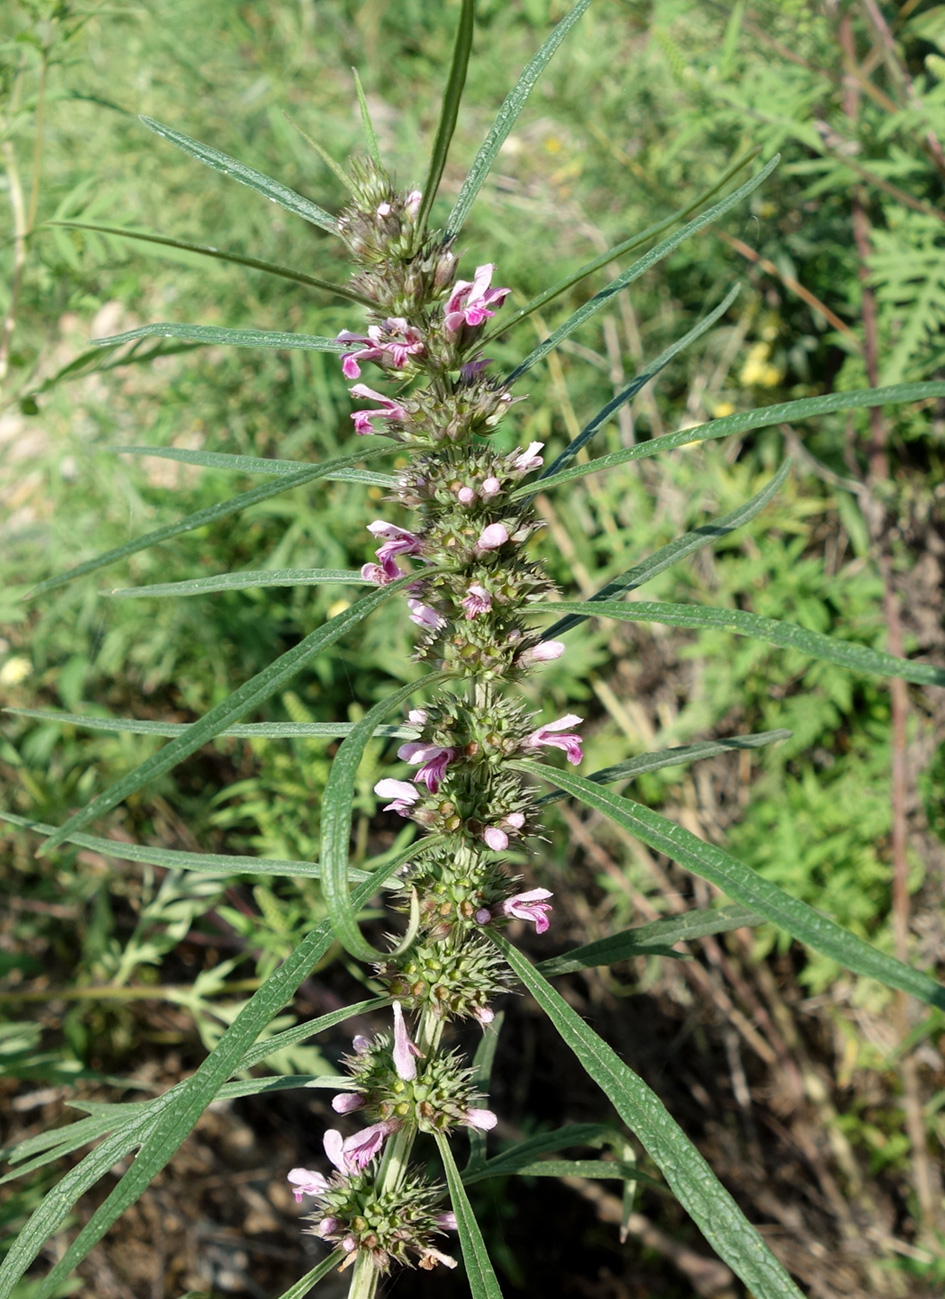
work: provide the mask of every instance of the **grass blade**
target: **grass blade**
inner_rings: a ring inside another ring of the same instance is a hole
[[[553,612],[563,611],[627,621],[646,621],[687,628],[710,628],[728,631],[795,650],[811,657],[836,663],[858,672],[885,677],[899,678],[919,684],[945,686],[945,669],[930,664],[897,658],[889,654],[812,631],[797,625],[737,610],[690,605],[635,601],[622,602],[604,601],[597,603],[564,601],[532,605],[532,611]]]
[[[357,196],[356,187],[351,177],[326,149],[297,123],[284,109],[283,116],[286,120],[311,149],[317,154],[350,194]],[[369,304],[365,300],[365,305],[377,306],[377,304]]]
[[[176,322],[161,322],[147,325],[109,337],[90,340],[92,345],[98,347],[116,347],[128,342],[148,337],[180,338],[202,345],[220,345],[341,352],[347,345],[326,337],[251,329],[234,329]]]
[[[177,249],[205,257],[246,267],[330,293],[374,310],[379,306],[371,299],[343,285],[339,285],[288,267],[206,245],[197,244],[151,233],[75,221],[49,221],[48,225],[93,232]]]
[[[586,778],[602,785],[632,779],[639,775],[671,766],[697,761],[735,750],[759,748],[791,737],[792,732],[785,728],[770,731],[703,742],[642,755],[591,774]],[[534,806],[538,808],[566,796],[563,790],[555,790],[536,800]]]
[[[170,447],[116,446],[111,448],[115,453],[157,457],[232,472],[274,474],[278,475],[296,473],[309,467],[312,462],[283,460]],[[350,481],[391,489],[397,487],[398,479],[392,475],[381,474],[363,470],[342,468],[325,475],[326,479],[333,481]],[[386,445],[362,451],[358,458],[366,460],[390,453],[391,447]]]
[[[641,955],[664,954],[681,955],[671,951],[672,944],[743,927],[753,927],[764,923],[764,917],[741,905],[709,910],[695,910],[626,930],[544,961],[536,967],[543,976],[552,977],[589,968],[608,965]]]
[[[454,46],[452,60],[426,180],[423,188],[416,229],[418,242],[425,234],[431,209],[437,194],[457,119],[473,41],[475,0],[461,0],[461,11]]]
[[[452,1206],[457,1220],[457,1228],[468,1282],[473,1299],[502,1299],[502,1293],[486,1249],[478,1223],[467,1196],[447,1138],[441,1134],[436,1134],[436,1140],[444,1168]]]
[[[945,396],[945,381],[900,384],[884,388],[862,389],[787,402],[736,414],[656,438],[550,475],[542,480],[542,491],[562,485],[586,475],[605,471],[618,465],[697,442],[722,438],[762,428],[848,410],[898,404]],[[532,494],[535,486],[528,485],[511,492],[510,499],[514,501]],[[619,407],[612,402],[606,409],[608,419]]]
[[[363,132],[368,153],[379,169],[384,169],[376,136],[359,74],[356,68],[352,67],[352,71],[359,107]]]
[[[350,849],[353,791],[358,766],[377,725],[392,711],[417,691],[442,680],[445,674],[433,673],[405,685],[375,705],[351,731],[340,747],[332,763],[322,800],[321,866],[324,873],[323,893],[336,937],[350,954],[361,960],[374,961],[389,955],[376,950],[361,935],[348,887],[348,861]]]
[[[38,855],[46,855],[72,834],[99,818],[149,781],[169,770],[217,735],[231,723],[269,698],[297,674],[306,663],[361,622],[392,594],[414,579],[405,577],[364,597],[311,633],[189,727],[185,733],[173,740],[90,802],[86,807],[74,815],[47,840]]]
[[[638,588],[666,569],[703,547],[714,543],[756,516],[777,494],[790,470],[791,462],[787,459],[765,487],[749,500],[724,516],[720,516],[664,546],[646,559],[607,584],[589,598],[588,604],[606,600],[613,596]],[[578,615],[570,615],[561,619],[543,633],[543,639],[551,639],[579,624],[584,619]]]
[[[5,708],[3,712],[32,719],[73,725],[85,729],[119,733],[146,734],[169,738],[185,734],[192,724],[90,716],[50,710]],[[238,724],[227,728],[214,738],[340,738],[349,735],[356,723],[308,723],[278,722]],[[408,726],[384,725],[376,728],[375,735],[392,738],[417,738],[418,728]]]
[[[337,234],[337,223],[334,217],[313,202],[272,178],[225,154],[149,117],[142,116],[138,119],[147,128],[213,169],[249,187],[285,209],[330,233]]]
[[[357,570],[299,569],[249,570],[190,580],[114,589],[104,593],[113,598],[131,598],[199,595],[229,590],[252,589],[332,583],[370,585],[370,581]]]
[[[364,458],[361,454],[313,466],[293,474],[280,474],[277,481],[251,489],[216,505],[208,507],[173,523],[164,526],[102,554],[36,586],[29,594],[31,598],[112,564],[130,555],[171,538],[223,519],[288,490],[328,476],[339,467],[345,468]]]
[[[316,1284],[327,1276],[335,1267],[340,1265],[345,1256],[342,1250],[336,1249],[282,1294],[278,1299],[308,1299],[311,1290]]]
[[[510,1164],[517,1166],[522,1160],[531,1160],[539,1155],[575,1146],[601,1145],[601,1140],[614,1136],[614,1127],[596,1123],[568,1124],[562,1128],[527,1138],[504,1150],[488,1161],[471,1162],[462,1172],[463,1185],[469,1185],[488,1176],[504,1175],[505,1165]]]
[[[490,928],[487,932],[525,986],[551,1020],[567,1046],[609,1098],[622,1119],[634,1131],[665,1176],[668,1185],[712,1246],[758,1299],[803,1299],[800,1291],[754,1227],[749,1222],[698,1151],[653,1092],[589,1026],[506,938]]]
[[[525,359],[509,376],[506,383],[513,383],[619,293],[665,257],[688,238],[716,220],[760,186],[777,165],[780,159],[778,154],[752,178],[723,200],[685,225],[682,229],[668,237],[634,263],[575,312],[536,348]]]
[[[550,777],[570,794],[601,813],[658,852],[662,852],[699,877],[708,880],[736,900],[765,918],[800,942],[833,959],[856,974],[875,979],[889,987],[905,991],[931,1005],[945,1008],[945,988],[931,977],[896,960],[797,899],[721,849],[702,840],[666,818],[624,796],[617,795],[584,778],[562,770]],[[523,771],[528,765],[515,763]]]
[[[447,222],[446,239],[453,239],[458,235],[475,200],[503,144],[507,138],[536,82],[568,33],[589,6],[592,0],[579,0],[572,10],[561,19],[525,67],[504,101],[463,182],[459,195]]]

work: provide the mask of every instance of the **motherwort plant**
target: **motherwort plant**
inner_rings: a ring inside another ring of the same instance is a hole
[[[790,1276],[655,1095],[554,989],[552,975],[625,959],[645,949],[634,929],[534,966],[508,939],[509,922],[522,920],[542,936],[551,929],[552,892],[509,863],[537,840],[543,803],[572,796],[726,893],[738,904],[648,925],[645,940],[668,943],[766,920],[858,973],[945,1008],[945,989],[927,974],[894,960],[756,874],[751,868],[607,785],[661,767],[777,740],[777,731],[647,755],[583,776],[579,716],[536,717],[522,704],[517,687],[526,675],[564,653],[566,632],[588,617],[727,629],[866,672],[943,686],[945,671],[739,610],[620,599],[665,568],[753,517],[779,490],[787,465],[747,504],[643,558],[587,601],[560,600],[535,554],[533,495],[663,450],[825,413],[942,396],[942,382],[847,392],[732,415],[578,464],[574,458],[615,411],[728,309],[732,294],[613,398],[547,466],[541,442],[499,452],[493,435],[503,420],[515,423],[518,381],[550,350],[693,232],[719,219],[764,181],[776,159],[726,197],[704,207],[751,159],[738,160],[710,193],[513,310],[486,257],[461,260],[457,240],[472,203],[537,77],[591,0],[581,0],[553,30],[501,107],[442,229],[429,224],[459,107],[473,35],[473,0],[462,0],[453,58],[427,175],[420,189],[398,190],[385,172],[360,91],[367,153],[345,172],[318,147],[352,195],[337,218],[288,187],[170,128],[146,121],[163,138],[343,241],[356,264],[347,286],[215,249],[189,248],[324,289],[367,311],[336,338],[162,323],[105,341],[113,345],[154,337],[334,352],[351,387],[354,433],[385,439],[341,460],[284,465],[273,481],[80,566],[38,588],[45,591],[161,540],[318,478],[354,479],[386,488],[385,514],[368,525],[375,556],[350,578],[371,588],[184,731],[59,828],[19,820],[46,835],[45,853],[68,841],[116,853],[116,843],[85,833],[86,827],[277,693],[297,672],[390,599],[403,600],[416,630],[416,659],[427,670],[351,724],[313,724],[308,733],[342,737],[325,790],[319,863],[280,862],[286,873],[320,877],[329,913],[248,1001],[195,1074],[148,1103],[99,1107],[90,1117],[15,1152],[31,1169],[98,1137],[100,1142],[41,1203],[0,1267],[0,1299],[6,1296],[84,1191],[135,1150],[134,1160],[33,1293],[45,1299],[162,1169],[212,1100],[285,1087],[285,1078],[247,1073],[281,1049],[370,1010],[382,1011],[388,1031],[354,1039],[332,1105],[340,1124],[325,1131],[323,1167],[286,1169],[289,1185],[332,1252],[286,1294],[298,1298],[334,1266],[350,1272],[350,1295],[368,1299],[393,1265],[455,1266],[448,1234],[455,1230],[474,1299],[492,1299],[501,1293],[464,1187],[475,1181],[516,1173],[574,1142],[568,1127],[485,1157],[485,1135],[497,1124],[485,1093],[497,1026],[496,999],[515,985],[527,989],[709,1241],[758,1299],[801,1295]],[[365,747],[405,710],[397,767],[375,785],[382,806],[419,830],[403,850],[359,872],[349,862],[354,784]],[[335,940],[370,968],[384,995],[265,1038],[267,1027]],[[490,339],[644,243],[652,246],[562,323],[509,373],[499,373],[487,353]],[[374,947],[359,929],[360,909],[383,889],[401,919],[399,936]],[[579,1161],[581,1175],[640,1180],[627,1136],[602,1128],[621,1158]],[[132,858],[181,869],[221,870],[221,859],[132,845]],[[471,1064],[449,1042],[450,1025],[464,1020],[481,1025],[483,1046]],[[442,1161],[445,1188],[410,1161],[417,1137],[433,1138]],[[260,472],[266,462],[214,453],[169,451],[183,461]],[[360,467],[393,449],[405,464],[394,477]],[[460,1130],[471,1138],[472,1156],[460,1172],[450,1139]],[[234,872],[252,872],[254,858],[233,858]],[[324,1078],[298,1078],[298,1086],[324,1086]],[[256,722],[253,734],[281,733]]]

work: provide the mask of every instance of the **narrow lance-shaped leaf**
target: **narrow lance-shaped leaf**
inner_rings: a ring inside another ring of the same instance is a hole
[[[579,0],[572,10],[559,21],[542,45],[525,67],[504,101],[464,180],[457,200],[447,222],[446,239],[453,239],[459,234],[471,207],[503,144],[507,138],[536,82],[565,37],[587,9],[592,0]]]
[[[467,1195],[447,1138],[442,1134],[436,1134],[436,1141],[443,1164],[453,1210],[457,1221],[457,1230],[472,1299],[502,1299],[502,1294],[483,1239],[482,1234]]]
[[[480,341],[482,345],[503,334],[587,277],[661,234],[679,221],[684,220],[711,198],[735,175],[757,157],[760,149],[755,147],[739,157],[714,183],[683,208],[679,209],[666,218],[618,244],[550,286],[521,307],[502,317],[493,328],[482,335]]]
[[[315,1285],[330,1274],[335,1268],[339,1267],[345,1256],[342,1250],[338,1248],[331,1253],[279,1296],[279,1299],[308,1299]]]
[[[392,711],[417,691],[442,680],[444,673],[433,673],[400,688],[374,706],[342,743],[332,763],[322,801],[322,824],[320,860],[323,872],[325,900],[336,936],[349,953],[361,960],[376,961],[388,955],[372,947],[361,935],[348,887],[348,860],[350,848],[353,792],[358,766],[377,725]]]
[[[291,212],[330,233],[338,234],[337,220],[316,204],[278,181],[225,154],[149,117],[141,116],[139,120],[149,129],[211,168],[249,187]]]
[[[363,577],[358,570],[299,569],[249,570],[196,579],[124,588],[117,588],[104,593],[113,598],[171,597],[190,596],[214,593],[223,591],[326,584],[371,585],[370,579]]]
[[[598,603],[565,601],[532,605],[534,612],[563,612],[628,621],[644,621],[697,629],[708,628],[728,631],[795,650],[810,657],[830,661],[863,673],[902,679],[920,684],[945,686],[945,669],[930,664],[903,659],[806,629],[797,625],[738,610],[640,601],[602,601]]]
[[[590,598],[591,603],[606,600],[621,593],[639,588],[658,574],[704,546],[714,543],[754,518],[777,494],[790,470],[791,463],[789,458],[761,491],[736,509],[707,523],[660,548],[646,559],[609,582]],[[543,639],[550,639],[567,631],[585,619],[577,615],[568,615],[543,632]]]
[[[931,977],[896,960],[791,895],[715,845],[709,844],[661,815],[624,796],[618,795],[569,772],[559,771],[552,777],[565,791],[606,816],[653,849],[663,853],[808,946],[834,960],[856,974],[876,979],[887,986],[909,993],[927,1003],[945,1009],[945,988]],[[513,764],[526,771],[526,764]]]
[[[603,408],[568,445],[538,479],[532,481],[525,493],[520,491],[513,494],[512,499],[518,499],[524,495],[530,500],[538,488],[544,490],[543,478],[556,472],[558,468],[570,462],[613,414],[662,371],[668,363],[710,329],[726,312],[740,291],[740,286],[735,285],[717,306],[684,335],[668,347]]]
[[[383,168],[379,147],[359,74],[356,68],[352,67],[352,71],[361,118],[362,128],[368,153],[379,169]]]
[[[504,1150],[488,1161],[482,1160],[474,1166],[472,1160],[463,1171],[462,1178],[465,1186],[481,1179],[486,1166],[491,1170],[501,1170],[504,1165],[535,1159],[539,1155],[576,1146],[600,1145],[602,1139],[614,1136],[614,1126],[596,1123],[586,1124],[568,1124],[559,1129],[529,1137]],[[477,1079],[477,1086],[482,1091],[488,1090]],[[498,1174],[490,1171],[489,1176]]]
[[[91,716],[49,710],[5,708],[2,712],[38,720],[72,725],[85,729],[119,733],[146,734],[169,738],[185,734],[193,723],[177,723]],[[275,722],[238,724],[227,728],[214,738],[340,738],[349,734],[356,723],[339,722],[316,723]],[[417,728],[406,725],[384,725],[376,728],[374,735],[395,738],[415,738],[419,733]]]
[[[207,245],[196,244],[178,239],[146,232],[70,220],[66,221],[51,221],[46,224],[65,228],[90,231],[95,233],[173,248],[207,258],[239,265],[327,292],[371,309],[377,309],[377,303],[345,285],[339,285],[288,267]]]
[[[312,461],[295,461],[168,447],[126,446],[121,445],[110,448],[116,453],[160,458],[238,473],[260,473],[270,475],[294,474],[311,466]],[[347,461],[335,461],[336,468],[323,476],[332,481],[347,481],[393,489],[399,481],[393,475],[337,466]],[[369,459],[391,451],[391,446],[373,447],[358,454],[357,459]]]
[[[722,1186],[697,1148],[692,1144],[652,1090],[615,1053],[503,935],[490,928],[486,931],[591,1078],[599,1085],[629,1128],[635,1133],[663,1173],[672,1191],[711,1245],[751,1291],[755,1299],[804,1299],[784,1267],[770,1250],[755,1227],[749,1223],[728,1191]]]
[[[186,733],[173,740],[93,800],[83,809],[71,817],[42,847],[39,855],[45,855],[76,831],[80,830],[103,815],[151,780],[169,770],[217,735],[231,723],[269,698],[297,674],[306,663],[361,622],[392,594],[412,579],[405,577],[364,597],[314,631],[189,727]]]
[[[710,741],[644,754],[590,774],[587,778],[596,783],[605,784],[632,779],[639,775],[672,766],[709,758],[729,751],[762,747],[791,737],[792,732],[785,728],[770,731]],[[555,790],[535,801],[534,807],[540,807],[566,796],[563,790]]]
[[[438,190],[456,123],[473,41],[475,0],[461,0],[461,7],[450,69],[428,171],[417,216],[417,228],[419,239],[425,234],[430,212]]]
[[[536,968],[547,978],[598,966],[605,966],[641,955],[663,954],[671,944],[744,927],[753,927],[764,923],[764,917],[746,907],[733,906],[711,911],[696,910],[635,927],[582,946],[540,963]]]
[[[572,466],[548,475],[541,483],[543,491],[568,483],[586,475],[606,471],[619,465],[701,441],[717,439],[783,423],[809,419],[848,410],[899,404],[945,396],[945,381],[920,382],[873,389],[861,389],[783,403],[739,413],[659,437],[598,458],[585,464]],[[616,398],[596,417],[602,424],[620,408]],[[513,490],[509,499],[518,500],[535,492],[533,483]]]
[[[329,476],[340,468],[351,466],[360,460],[384,453],[384,449],[379,449],[310,467],[291,474],[280,474],[276,482],[264,484],[157,529],[100,555],[36,586],[30,594],[34,596],[59,587],[73,580],[108,566],[130,555],[176,536],[216,522],[298,486]]]
[[[0,1266],[0,1299],[10,1299],[17,1282],[49,1237],[61,1226],[76,1199],[138,1144],[140,1152],[128,1170],[44,1279],[36,1283],[31,1299],[51,1299],[64,1280],[117,1219],[137,1199],[171,1158],[229,1077],[252,1060],[253,1042],[292,996],[333,941],[330,925],[326,920],[315,928],[244,1006],[212,1052],[194,1074],[157,1099],[135,1126],[130,1142],[126,1128],[109,1138],[63,1178],[36,1210]],[[361,884],[354,897],[355,906],[362,906],[378,885],[373,879]],[[338,1023],[349,1015],[348,1007],[323,1018]]]
[[[335,353],[343,351],[346,345],[330,338],[291,332],[281,332],[251,329],[238,329],[177,322],[159,322],[146,325],[112,336],[91,340],[93,347],[116,347],[145,337],[180,338],[202,345],[218,345],[256,347],[289,350],[310,350]]]
[[[733,193],[660,243],[618,276],[574,313],[536,348],[525,359],[509,376],[507,382],[514,383],[537,362],[603,307],[616,295],[664,258],[689,237],[713,222],[760,186],[781,160],[776,156],[758,173]]]

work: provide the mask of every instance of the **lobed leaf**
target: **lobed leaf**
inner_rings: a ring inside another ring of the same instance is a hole
[[[337,220],[316,204],[278,181],[219,151],[149,117],[141,116],[140,120],[144,126],[213,169],[245,185],[286,209],[330,233],[338,234]]]
[[[605,471],[618,465],[696,442],[717,439],[775,425],[853,409],[891,405],[945,396],[945,381],[900,384],[882,388],[861,389],[786,402],[738,413],[662,436],[543,477],[542,490],[563,485],[586,475]],[[527,485],[514,490],[509,497],[513,501],[532,494],[535,486]],[[596,418],[603,422],[619,408],[618,399],[614,399]]]
[[[206,508],[173,523],[164,526],[102,554],[36,586],[31,592],[32,596],[57,588],[72,580],[111,565],[121,559],[173,537],[216,522],[290,489],[331,475],[334,470],[352,465],[365,457],[364,453],[318,465],[290,474],[281,474],[275,483],[263,484],[219,504]]]
[[[565,791],[606,816],[635,837],[716,886],[799,941],[834,960],[856,974],[876,979],[889,987],[904,991],[931,1005],[945,1008],[945,988],[928,975],[905,965],[844,928],[825,915],[798,900],[720,848],[706,842],[648,808],[624,796],[620,796],[570,772],[558,771],[552,777]],[[515,766],[527,771],[527,764],[515,762]]]
[[[592,1079],[602,1088],[625,1123],[637,1136],[661,1170],[669,1186],[716,1252],[746,1284],[756,1299],[803,1299],[800,1290],[702,1157],[653,1091],[631,1070],[502,934],[491,927],[485,930]]]
[[[797,625],[738,610],[699,606],[637,601],[622,602],[602,601],[598,603],[564,601],[552,603],[533,604],[534,612],[563,611],[627,621],[644,621],[697,629],[705,627],[728,631],[795,650],[811,657],[833,662],[863,673],[902,679],[923,685],[945,685],[945,669],[930,664],[897,658],[892,655],[815,632]]]
[[[112,448],[115,453],[157,457],[207,467],[242,473],[292,474],[308,467],[311,462],[282,460],[168,447],[116,446]],[[342,468],[324,475],[330,481],[348,481],[394,489],[399,481],[394,476],[356,469]],[[359,459],[370,459],[390,451],[389,446],[371,448],[360,454]]]
[[[422,191],[421,201],[417,217],[417,229],[420,239],[425,234],[431,209],[437,194],[457,119],[472,46],[475,16],[475,0],[461,0],[461,7],[450,69],[431,155],[429,169]]]
[[[105,718],[60,712],[53,710],[5,708],[2,712],[40,720],[74,725],[84,729],[123,733],[150,734],[165,737],[174,737],[186,733],[192,723],[173,723],[142,721],[133,719]],[[348,735],[356,723],[307,723],[279,722],[238,724],[227,728],[215,738],[336,738]],[[416,727],[385,725],[376,728],[375,735],[391,738],[416,738],[418,731]]]
[[[714,543],[753,518],[773,499],[780,489],[791,468],[791,462],[788,458],[766,486],[753,497],[729,513],[699,527],[662,547],[648,558],[605,585],[589,599],[590,603],[607,600],[612,596],[638,588],[658,574],[704,546]],[[569,615],[548,628],[542,637],[550,639],[572,628],[584,620],[580,615]]]
[[[507,382],[510,386],[562,341],[589,319],[615,296],[664,258],[689,237],[715,221],[761,185],[779,163],[781,157],[777,154],[764,168],[730,195],[688,223],[680,230],[662,241],[596,294],[532,351],[508,377]]]
[[[109,811],[148,782],[171,768],[215,737],[232,722],[268,699],[297,674],[306,663],[361,622],[391,595],[414,579],[405,577],[364,597],[317,629],[209,711],[203,718],[189,726],[187,730],[95,798],[83,809],[74,815],[50,837],[40,850],[40,855],[45,855],[76,832]]]
[[[367,585],[373,584],[357,570],[299,569],[262,569],[227,573],[204,578],[116,589],[106,592],[107,596],[130,598],[198,595],[236,589],[255,589],[269,587],[313,585],[328,583]]]
[[[467,1196],[447,1138],[438,1132],[435,1138],[442,1159],[453,1210],[457,1220],[457,1229],[472,1299],[502,1299],[502,1293],[486,1249],[478,1223]]]
[[[589,6],[591,0],[580,1],[558,22],[542,45],[529,61],[505,99],[461,186],[460,192],[446,225],[445,238],[450,241],[458,235],[473,204],[503,144],[507,138],[536,82],[568,33]]]

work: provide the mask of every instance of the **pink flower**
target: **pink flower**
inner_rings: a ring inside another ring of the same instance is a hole
[[[401,1125],[399,1120],[388,1120],[373,1125],[343,1141],[342,1155],[349,1172],[361,1171],[375,1156],[380,1151],[387,1136],[398,1129]]]
[[[321,1173],[303,1168],[293,1168],[287,1175],[287,1179],[292,1185],[296,1203],[301,1203],[303,1195],[318,1196],[323,1194],[328,1188],[328,1181]]]
[[[538,454],[544,446],[544,442],[533,442],[512,461],[512,467],[520,472],[525,472],[543,465],[543,457]]]
[[[422,1053],[411,1041],[408,1034],[401,1005],[398,1001],[393,1001],[392,1006],[394,1017],[394,1036],[392,1058],[398,1077],[405,1081],[414,1081],[417,1076],[416,1058],[420,1057]]]
[[[410,620],[420,626],[432,630],[437,630],[446,625],[446,620],[433,609],[416,598],[408,597],[407,604]]]
[[[487,826],[483,832],[482,837],[487,846],[494,851],[503,851],[507,848],[509,841],[509,837],[507,833],[497,826]]]
[[[442,1230],[457,1230],[457,1221],[455,1213],[451,1211],[446,1211],[435,1216],[434,1221]]]
[[[465,1113],[463,1123],[468,1126],[484,1131],[492,1130],[498,1122],[497,1116],[491,1111],[477,1108],[468,1108]]]
[[[377,207],[376,211],[378,216],[383,218],[390,214],[391,210],[391,204],[385,200]]]
[[[331,1102],[333,1110],[337,1113],[342,1114],[353,1112],[362,1107],[365,1102],[363,1097],[353,1092],[343,1092],[336,1095]]]
[[[412,783],[385,777],[374,786],[374,791],[379,797],[393,799],[382,810],[392,810],[403,816],[408,816],[412,805],[422,796]]]
[[[460,369],[460,378],[461,382],[467,385],[473,383],[478,376],[492,363],[490,358],[485,358],[477,357],[463,364]]]
[[[478,267],[472,282],[458,280],[445,306],[445,324],[447,331],[454,333],[465,324],[475,328],[495,314],[489,307],[493,305],[500,305],[511,290],[507,288],[488,288],[495,268],[494,264],[485,264]]]
[[[475,500],[476,494],[473,488],[466,486],[461,486],[456,493],[459,502],[464,505],[470,505]]]
[[[545,641],[527,649],[519,656],[518,661],[519,666],[529,666],[536,663],[552,661],[562,656],[565,650],[564,642],[557,641]]]
[[[474,1009],[472,1013],[484,1028],[493,1022],[495,1015],[493,1010],[487,1006],[482,1006]]]
[[[416,189],[409,192],[406,197],[404,205],[406,210],[412,219],[416,220],[419,210],[422,198],[422,192]]]
[[[380,565],[373,563],[365,563],[359,572],[362,578],[379,586],[386,585],[405,575],[396,565],[390,566],[387,571]],[[391,566],[394,571],[390,571]]]
[[[342,368],[344,376],[349,379],[360,378],[360,362],[371,361],[384,367],[403,368],[411,357],[424,351],[422,338],[418,330],[403,318],[389,318],[380,325],[370,325],[366,336],[345,330],[336,335],[337,341],[356,343],[364,345],[342,355]]]
[[[509,540],[509,533],[504,525],[496,523],[487,526],[483,531],[476,544],[476,552],[486,552],[499,548]]]
[[[500,480],[494,476],[489,476],[483,483],[480,489],[480,494],[483,499],[487,500],[498,494],[501,490],[502,485]]]
[[[430,793],[436,793],[444,777],[446,768],[450,761],[456,757],[456,750],[429,743],[411,741],[398,748],[398,757],[412,765],[422,764],[413,779],[416,784],[425,783]]]
[[[422,549],[423,543],[421,538],[406,530],[382,520],[377,520],[368,525],[368,530],[377,538],[384,538],[383,543],[375,553],[389,582],[405,575],[395,562],[395,557],[402,554],[416,554]]]
[[[519,894],[505,900],[502,905],[502,912],[508,917],[513,917],[534,923],[537,934],[542,934],[549,929],[550,923],[547,913],[552,910],[551,905],[546,900],[554,895],[546,889],[539,888]]]
[[[330,1216],[326,1216],[320,1221],[315,1229],[315,1233],[321,1237],[326,1237],[338,1230],[340,1224],[340,1220]]]
[[[491,594],[482,585],[474,583],[470,585],[461,606],[466,610],[466,620],[472,620],[479,614],[490,610],[493,602]]]
[[[428,718],[427,710],[422,709],[412,709],[408,712],[407,719],[410,725],[420,728],[426,725]]]
[[[556,747],[565,751],[569,764],[578,765],[582,759],[581,737],[576,734],[558,734],[570,726],[580,724],[583,719],[575,715],[567,715],[539,728],[521,742],[521,749],[531,749],[542,747]]]
[[[371,421],[375,419],[400,421],[406,419],[406,410],[399,403],[376,392],[364,384],[356,384],[349,390],[352,396],[376,401],[381,404],[382,409],[357,411],[352,414],[356,433],[360,435],[371,434],[375,432]]]

